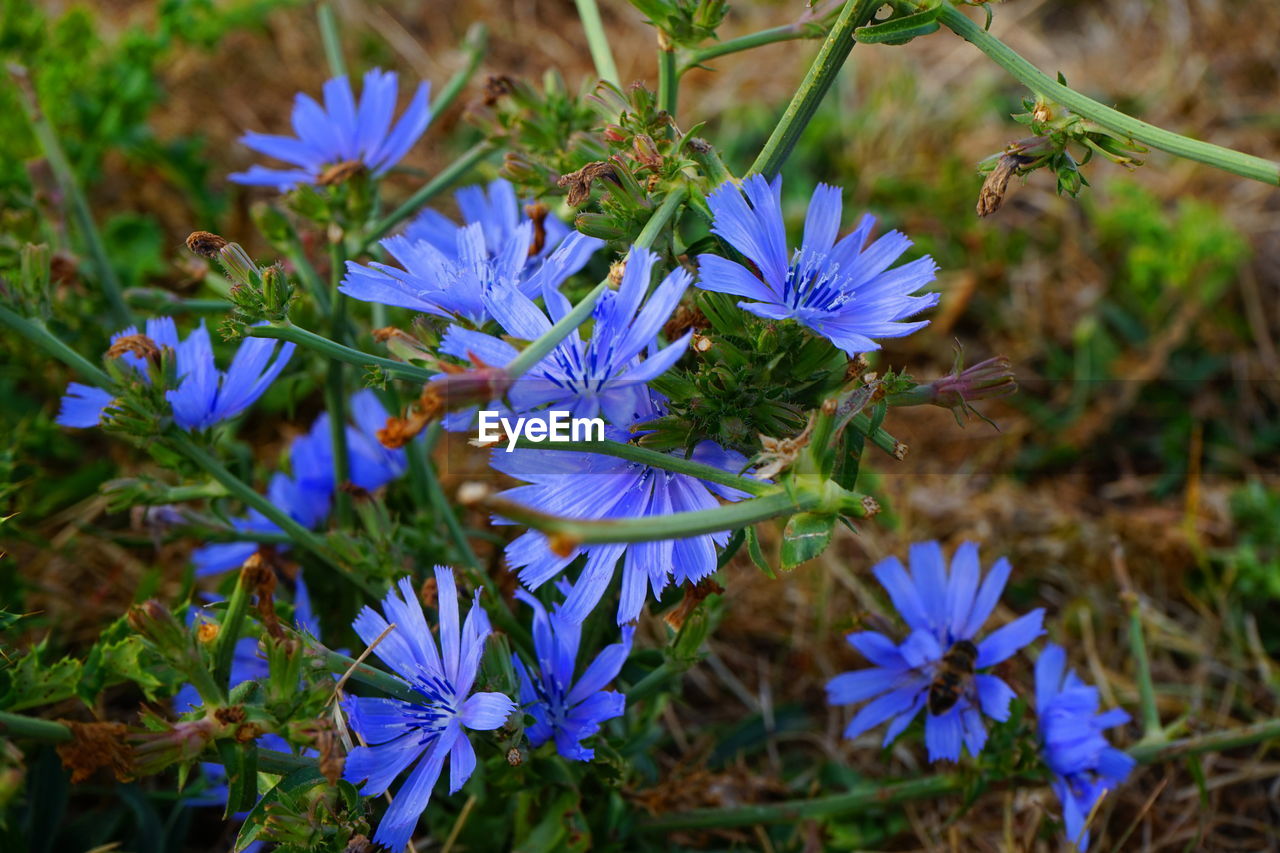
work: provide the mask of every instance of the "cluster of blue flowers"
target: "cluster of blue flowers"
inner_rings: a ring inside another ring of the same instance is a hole
[[[529,591],[555,580],[560,599],[549,608],[524,589],[515,595],[532,610],[535,662],[512,656],[520,698],[476,690],[489,623],[476,598],[463,622],[452,570],[435,568],[437,641],[409,577],[401,580],[376,610],[365,606],[353,626],[415,700],[351,697],[343,702],[350,726],[363,741],[347,758],[343,775],[366,795],[382,794],[407,773],[373,840],[395,851],[407,844],[448,759],[451,793],[469,779],[478,761],[467,732],[500,729],[517,708],[534,720],[524,731],[534,748],[550,741],[565,759],[588,761],[595,751],[585,743],[625,710],[625,696],[607,688],[625,664],[648,591],[658,598],[670,584],[695,583],[714,572],[727,532],[660,541],[553,548],[544,533],[529,529],[506,545],[505,559]],[[822,184],[812,193],[800,248],[789,253],[779,181],[756,176],[721,186],[708,197],[713,231],[745,261],[700,254],[697,277],[677,268],[652,287],[658,256],[640,247],[630,249],[621,275],[594,307],[589,334],[573,331],[491,405],[533,417],[553,407],[609,421],[609,438],[623,442],[667,410],[667,401],[649,386],[682,358],[694,333],[663,343],[660,333],[690,286],[741,297],[740,308],[768,320],[797,322],[853,357],[927,325],[915,317],[938,302],[938,293],[922,293],[937,270],[929,256],[894,267],[911,242],[897,231],[870,241],[874,220],[868,216],[840,240],[841,190]],[[862,704],[844,732],[851,739],[887,722],[885,746],[924,712],[924,737],[930,761],[976,756],[988,741],[987,720],[1007,721],[1015,692],[992,670],[1043,635],[1043,610],[1035,610],[993,631],[984,631],[1011,573],[1004,559],[983,575],[975,544],[961,545],[948,565],[937,542],[912,546],[909,571],[894,557],[873,569],[910,632],[901,642],[871,630],[847,638],[874,666],[840,675],[826,685],[830,703]],[[462,224],[429,210],[381,245],[396,264],[349,262],[339,290],[354,299],[424,312],[450,321],[438,351],[474,365],[505,366],[519,355],[518,342],[539,339],[572,310],[561,286],[588,264],[603,242],[575,232],[540,205],[522,203],[511,185],[502,180],[456,193]],[[345,76],[325,83],[323,105],[300,93],[293,110],[294,137],[246,134],[246,146],[290,165],[286,169],[255,166],[231,179],[280,190],[329,182],[334,167],[358,166],[376,179],[398,163],[430,123],[429,87],[423,83],[393,127],[398,77],[376,70],[367,73],[358,103]],[[736,489],[624,459],[590,453],[495,452],[491,467],[522,482],[499,497],[556,516],[589,520],[630,519],[704,510],[749,496]],[[1069,838],[1087,845],[1085,817],[1103,792],[1123,780],[1133,761],[1108,745],[1101,732],[1128,719],[1121,710],[1098,714],[1098,693],[1065,671],[1063,649],[1050,645],[1036,664],[1038,709],[1045,764],[1054,772]],[[244,411],[279,376],[294,347],[255,337],[244,341],[227,371],[218,371],[204,324],[180,341],[171,319],[148,320],[146,337],[175,356],[178,386],[166,394],[175,423],[187,430],[205,429]],[[328,517],[336,487],[329,415],[323,415],[289,449],[289,472],[272,476],[267,498],[302,526],[315,529]],[[375,435],[388,416],[372,391],[362,391],[350,401],[355,424],[346,426],[352,484],[371,492],[405,472],[405,451],[383,448]],[[605,595],[620,567],[619,641],[604,648],[576,679],[582,623]],[[98,424],[114,398],[106,389],[71,383],[57,421],[78,428]],[[203,546],[192,555],[200,575],[238,567],[259,547],[251,541]],[[691,459],[734,474],[747,473],[748,459],[708,440],[693,448]],[[253,641],[240,641],[232,682],[265,675]],[[244,533],[280,533],[271,521],[254,510],[231,524]],[[149,367],[134,350],[118,356],[144,379]],[[447,417],[451,430],[470,426],[472,410]],[[138,335],[131,327],[112,340]],[[576,580],[562,577],[577,564]]]
[[[988,740],[983,715],[998,722],[1007,720],[1015,693],[1004,680],[986,670],[1007,660],[1043,634],[1043,609],[1036,609],[977,639],[996,606],[1012,571],[1008,560],[1002,558],[982,577],[977,544],[965,542],[956,549],[949,566],[937,541],[912,545],[909,572],[895,556],[882,561],[872,569],[911,633],[901,644],[874,630],[851,633],[846,640],[874,666],[837,675],[826,684],[830,704],[863,704],[844,731],[850,740],[887,721],[883,745],[888,747],[926,707],[924,735],[930,761],[958,761],[963,748],[976,757]],[[1062,802],[1067,838],[1084,850],[1089,843],[1085,820],[1100,797],[1124,780],[1135,761],[1110,746],[1101,731],[1128,721],[1128,714],[1118,709],[1099,714],[1098,690],[1083,683],[1072,671],[1064,676],[1065,651],[1050,644],[1036,662],[1036,700],[1044,762],[1055,775],[1053,787]],[[963,648],[958,668],[955,649]]]

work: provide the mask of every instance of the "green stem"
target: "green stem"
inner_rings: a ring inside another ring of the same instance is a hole
[[[937,20],[962,38],[971,43],[1030,89],[1063,105],[1077,114],[1121,135],[1174,155],[1210,165],[1235,174],[1273,185],[1280,185],[1280,164],[1210,143],[1195,140],[1139,120],[1087,97],[1053,79],[960,12],[948,2],[943,2],[939,9]]]
[[[351,671],[350,679],[374,688],[390,696],[415,704],[423,704],[424,700],[423,695],[417,692],[401,679],[366,663],[356,663],[355,659],[341,653],[321,648],[319,652],[319,664],[324,670],[341,675]]]
[[[173,447],[202,469],[226,488],[229,494],[260,513],[286,533],[295,543],[310,552],[345,578],[371,595],[377,596],[377,592],[366,579],[353,574],[336,562],[321,537],[301,525],[286,513],[232,474],[218,460],[197,444],[182,430],[175,428],[165,435]]]
[[[237,644],[241,636],[251,593],[246,582],[245,571],[241,570],[237,578],[236,584],[227,605],[213,648],[214,667],[213,676],[214,683],[218,685],[230,684],[232,666]]]
[[[797,823],[805,819],[837,817],[910,800],[934,798],[963,791],[966,779],[961,774],[942,774],[881,785],[872,785],[842,794],[810,799],[718,809],[699,809],[667,814],[639,822],[641,832],[665,832],[682,830],[781,823]]]
[[[821,798],[721,809],[700,809],[658,816],[641,822],[639,829],[643,832],[655,832],[793,822],[803,818],[831,818],[845,816],[908,800],[930,798],[962,792],[968,783],[962,775],[943,775],[903,781]],[[1190,755],[1235,749],[1280,738],[1280,719],[1271,719],[1232,730],[1218,731],[1161,744],[1138,744],[1128,750],[1129,754],[1142,765],[1154,764]]]
[[[874,445],[895,458],[902,459],[907,447],[881,427],[871,430],[871,417],[865,413],[860,413],[849,420],[849,427],[861,434]]]
[[[110,389],[115,383],[105,371],[82,356],[49,331],[42,323],[21,316],[4,306],[0,306],[0,324],[20,335],[50,356],[63,362],[74,369],[85,379],[91,383],[103,388]]]
[[[544,532],[565,537],[575,545],[588,544],[641,542],[683,538],[737,528],[779,516],[817,509],[831,502],[823,493],[803,491],[793,495],[780,490],[763,496],[710,509],[674,513],[669,515],[618,520],[590,521],[549,515],[512,502],[492,500],[489,505],[501,517],[529,525]]]
[[[248,336],[278,339],[290,341],[320,353],[331,359],[366,368],[378,367],[393,377],[419,383],[426,383],[435,375],[434,371],[386,358],[365,353],[343,345],[301,327],[290,324],[252,326],[246,327],[245,332]]]
[[[339,525],[345,528],[349,527],[352,519],[351,495],[344,488],[350,478],[350,465],[346,431],[346,394],[344,376],[344,362],[337,359],[329,359],[325,391],[334,461],[335,510]],[[340,289],[345,259],[342,240],[330,241],[330,304],[331,308],[330,337],[336,341],[342,338],[346,320],[346,300]]]
[[[361,254],[403,221],[416,213],[429,200],[445,190],[491,153],[495,148],[494,144],[488,141],[482,141],[474,146],[438,174],[397,208],[377,222],[364,236],[355,254]]]
[[[587,320],[598,301],[610,284],[606,277],[563,317],[539,338],[533,341],[505,367],[512,380],[518,378],[538,363],[574,330]],[[635,240],[633,245],[643,248],[650,248],[686,197],[687,189],[683,184],[673,187]]]
[[[599,78],[620,88],[622,85],[606,32],[595,0],[575,0],[576,4],[596,71]]]
[[[8,712],[0,711],[0,735],[6,737],[23,737],[46,742],[64,742],[72,739],[70,729],[61,723]]]
[[[838,74],[854,44],[854,29],[868,22],[881,0],[848,0],[832,28],[781,119],[747,174],[759,173],[770,179],[777,175]]]
[[[334,13],[331,4],[327,2],[320,2],[317,7],[316,13],[325,54],[330,70],[331,77],[345,77],[347,72]]]
[[[548,443],[536,443],[521,438],[516,444],[517,448],[550,451],[571,451],[597,453],[640,463],[652,467],[688,475],[710,482],[731,487],[758,496],[772,491],[777,488],[768,483],[734,474],[723,469],[674,455],[631,444],[609,440],[601,441],[575,441]]]
[[[315,301],[317,309],[323,314],[328,314],[330,309],[329,294],[327,289],[303,248],[301,238],[293,227],[289,225],[288,238],[283,250],[286,257],[294,268],[299,279]]]
[[[676,54],[673,47],[666,44],[665,36],[659,30],[658,67],[658,103],[660,108],[668,113],[674,121],[678,102],[678,89],[680,76],[678,72]]]
[[[1135,662],[1144,741],[1156,743],[1165,740],[1155,696],[1154,685],[1141,620],[1140,606],[1134,597],[1129,605],[1129,639],[1131,654]]]
[[[129,326],[133,321],[132,315],[124,299],[122,286],[111,264],[85,195],[77,180],[54,129],[41,108],[26,69],[11,65],[10,70],[34,134],[43,152],[58,185],[69,204],[86,246],[115,323],[120,327]]]
[[[477,70],[487,50],[488,30],[483,23],[475,23],[469,29],[464,38],[462,47],[466,54],[466,65],[453,75],[432,105],[432,116],[438,116],[447,111],[464,89]]]

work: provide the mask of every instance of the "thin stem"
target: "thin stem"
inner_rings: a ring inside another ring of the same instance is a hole
[[[774,517],[816,509],[827,502],[823,494],[815,492],[801,492],[794,496],[779,490],[771,494],[710,509],[675,513],[663,516],[601,521],[581,520],[549,515],[512,502],[492,500],[488,504],[497,514],[567,540],[573,545],[609,543],[641,542],[682,538],[738,528]]]
[[[462,46],[466,54],[466,61],[463,67],[451,77],[432,106],[433,115],[438,116],[448,110],[464,89],[477,70],[487,50],[488,38],[488,31],[484,24],[476,23],[469,28],[464,38]]]
[[[943,2],[939,8],[937,20],[962,38],[971,43],[1030,89],[1061,104],[1079,115],[1121,135],[1174,155],[1213,166],[1231,173],[1273,185],[1280,185],[1280,164],[1210,143],[1199,141],[1158,127],[1130,116],[1087,97],[1053,79],[967,17],[948,2]]]
[[[475,145],[438,174],[403,203],[376,223],[364,236],[355,255],[362,253],[406,219],[413,215],[429,200],[445,190],[487,156],[495,149],[494,144],[486,140]]]
[[[191,313],[225,313],[229,307],[225,299],[185,299],[178,297],[167,291],[150,288],[129,288],[124,291],[126,302],[132,308],[154,313],[172,315]]]
[[[609,440],[599,441],[573,441],[549,443],[536,443],[521,438],[516,444],[517,448],[550,451],[571,451],[595,453],[624,459],[652,467],[692,476],[707,481],[731,487],[758,496],[772,491],[776,488],[768,483],[734,474],[726,470],[685,458],[636,445]]]
[[[343,56],[341,43],[333,10],[330,2],[320,2],[317,7],[316,13],[327,62],[329,66],[331,77],[344,77],[348,74]]]
[[[350,479],[350,465],[346,429],[346,394],[344,376],[344,361],[332,358],[328,364],[325,392],[334,462],[335,509],[339,525],[349,527],[352,517],[351,497],[344,487]],[[338,341],[342,337],[346,320],[346,300],[340,289],[345,258],[341,239],[330,240],[330,304],[332,311],[330,319],[330,338]]]
[[[46,742],[63,742],[71,740],[72,736],[68,727],[61,723],[8,712],[0,711],[0,735],[7,737],[25,737]]]
[[[52,125],[48,120],[40,106],[26,69],[15,65],[10,65],[10,74],[14,80],[32,129],[60,189],[67,200],[85,243],[115,323],[121,328],[134,322],[123,296],[123,288],[111,264],[85,195],[79,184]]]
[[[680,69],[680,75],[710,60],[778,42],[798,39],[821,38],[826,35],[826,28],[821,22],[840,2],[829,0],[806,11],[800,19],[792,23],[723,41],[691,52]]]
[[[48,330],[41,322],[23,317],[4,306],[0,306],[0,324],[23,337],[47,354],[63,362],[78,372],[83,378],[100,387],[110,388],[114,383],[108,374],[98,366],[89,361]]]
[[[506,371],[512,379],[518,378],[538,363],[589,317],[597,302],[609,286],[609,280],[605,278],[563,317],[539,338],[532,342],[506,366]],[[683,184],[673,187],[635,240],[633,245],[643,248],[651,247],[663,229],[673,217],[686,196],[687,189]]]
[[[428,382],[435,375],[434,371],[386,358],[372,355],[343,345],[301,327],[292,324],[250,326],[245,329],[247,336],[278,339],[290,341],[320,353],[331,359],[366,368],[378,367],[390,376],[408,381],[420,383]]]
[[[781,119],[747,174],[759,173],[770,179],[777,175],[836,77],[854,44],[854,30],[870,19],[880,0],[848,0],[832,28]]]
[[[1280,739],[1280,719],[1271,719],[1235,729],[1222,730],[1163,743],[1140,743],[1129,749],[1128,753],[1141,764],[1153,764],[1181,757],[1209,752],[1223,751]]]
[[[599,78],[620,88],[622,85],[606,32],[595,0],[575,0],[594,65]]]
[[[1140,607],[1135,596],[1130,593],[1131,601],[1129,608],[1129,636],[1130,650],[1135,662],[1144,741],[1159,742],[1165,740],[1156,702],[1153,680],[1142,625]]]
[[[678,89],[680,76],[677,70],[677,60],[674,48],[667,43],[664,35],[659,30],[658,67],[658,103],[660,108],[665,111],[674,119],[676,113],[678,101]]]
[[[367,580],[352,573],[340,565],[330,553],[321,537],[301,525],[281,509],[229,472],[218,460],[197,444],[182,430],[175,428],[165,435],[172,446],[225,487],[230,495],[259,512],[283,531],[297,544],[313,554],[344,577],[371,595],[378,595],[376,591]]]
[[[291,224],[288,224],[288,238],[283,249],[285,256],[293,266],[299,278],[314,300],[319,311],[323,314],[329,314],[329,293],[314,266],[308,258],[303,248],[301,238]]]
[[[895,438],[881,427],[871,429],[871,417],[865,413],[860,413],[849,420],[849,427],[861,434],[878,448],[900,460],[905,456],[907,446]]]

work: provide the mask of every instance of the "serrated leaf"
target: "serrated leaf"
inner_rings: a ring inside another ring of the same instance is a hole
[[[78,695],[76,690],[84,668],[80,661],[72,658],[64,658],[52,664],[46,664],[40,661],[40,649],[36,649],[23,656],[12,666],[0,672],[0,707],[11,712],[65,700]]]
[[[815,513],[800,513],[791,517],[784,529],[781,550],[781,564],[784,569],[792,569],[800,564],[816,557],[825,550],[830,541],[837,518],[835,514]]]

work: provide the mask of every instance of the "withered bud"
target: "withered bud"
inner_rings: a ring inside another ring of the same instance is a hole
[[[523,762],[523,757],[519,748],[515,747],[511,747],[506,754],[507,763],[511,766],[520,766]]]
[[[661,168],[663,160],[655,142],[652,137],[646,134],[638,134],[633,139],[632,144],[633,154],[637,161],[650,168],[656,170]]]
[[[875,517],[881,510],[880,505],[876,499],[870,496],[863,496],[861,499],[862,506],[867,518]]]
[[[158,358],[160,354],[160,349],[154,341],[144,334],[134,334],[120,337],[114,341],[107,351],[106,356],[113,359],[119,358],[127,352],[145,360]]]
[[[435,609],[438,601],[438,584],[434,576],[425,579],[420,588],[419,593],[419,597],[422,604],[428,608]]]
[[[1030,137],[1012,143],[1008,146],[986,178],[980,191],[976,209],[978,216],[984,217],[996,212],[1003,204],[1011,178],[1022,168],[1036,161],[1050,141],[1043,137]]]
[[[567,189],[567,203],[572,207],[578,207],[589,198],[592,184],[596,179],[606,179],[617,183],[616,173],[613,165],[606,161],[598,161],[589,164],[574,172],[559,177],[556,182],[559,187]]]
[[[227,245],[228,241],[219,235],[206,231],[194,231],[186,239],[186,246],[192,253],[208,259],[217,259],[219,251]]]
[[[694,585],[686,583],[682,601],[676,608],[664,615],[664,620],[671,629],[678,632],[700,603],[712,594],[720,594],[724,593],[724,588],[711,578],[707,578]]]
[[[663,333],[667,340],[674,340],[682,335],[686,331],[691,328],[696,330],[705,328],[709,325],[709,321],[700,309],[694,306],[679,305],[673,313],[663,328]]]
[[[72,739],[57,746],[56,751],[64,766],[72,771],[71,783],[78,784],[88,779],[100,768],[108,768],[119,782],[127,782],[133,778],[133,749],[126,739],[129,731],[124,724],[113,722],[82,723],[68,720],[59,720],[71,731]]]
[[[524,211],[531,221],[533,226],[533,235],[528,252],[529,257],[535,256],[543,250],[546,244],[547,233],[545,224],[549,211],[548,207],[540,202],[535,202],[525,206]]]
[[[713,347],[713,340],[709,337],[695,333],[691,339],[692,347],[696,352],[703,353],[707,352]]]
[[[246,716],[244,709],[240,706],[219,707],[215,712],[214,716],[216,720],[224,725],[229,726],[237,725],[245,720]]]
[[[611,288],[616,289],[620,286],[626,270],[626,260],[617,260],[612,263],[607,278]]]
[[[206,645],[213,643],[220,633],[220,627],[218,624],[209,622],[201,622],[196,629],[196,636],[199,643]]]
[[[492,107],[503,97],[510,94],[514,91],[514,84],[511,78],[505,75],[490,75],[485,80],[482,92],[482,102],[487,107]]]

